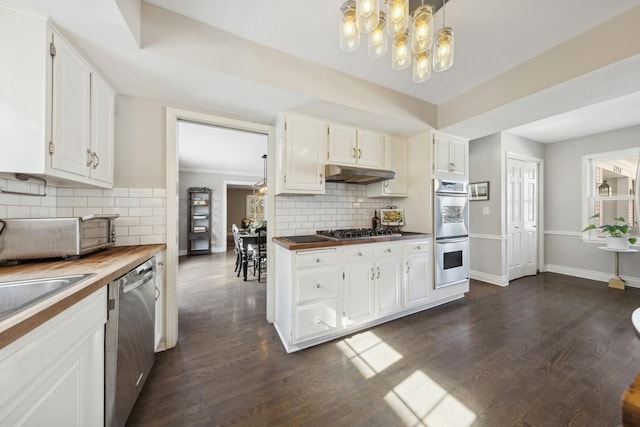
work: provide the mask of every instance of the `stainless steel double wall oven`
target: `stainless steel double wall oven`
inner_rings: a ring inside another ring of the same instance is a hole
[[[434,224],[435,246],[435,289],[469,281],[469,231],[468,182],[442,179],[434,179]]]

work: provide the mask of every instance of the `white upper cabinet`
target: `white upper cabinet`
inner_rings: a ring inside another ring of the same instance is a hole
[[[343,165],[355,165],[382,170],[384,162],[384,136],[378,133],[334,123],[329,123],[329,135],[327,163]]]
[[[3,43],[3,62],[6,66],[0,71],[0,98],[8,110],[4,125],[0,127],[0,139],[11,142],[11,148],[4,151],[0,163],[0,172],[36,174],[44,177],[57,184],[84,184],[110,188],[113,183],[114,107],[114,92],[77,50],[62,36],[46,18],[0,7],[0,36],[11,43]]]
[[[325,190],[324,169],[324,154],[326,149],[327,125],[324,121],[296,114],[286,113],[280,119],[276,141],[278,179],[276,183],[276,194],[290,193],[299,194],[324,194]]]
[[[367,197],[407,197],[407,182],[408,178],[407,153],[407,140],[396,137],[386,137],[384,144],[384,169],[395,171],[395,178],[367,185]]]
[[[434,158],[433,172],[434,176],[445,178],[462,179],[468,179],[468,140],[434,131],[433,134],[433,160]]]

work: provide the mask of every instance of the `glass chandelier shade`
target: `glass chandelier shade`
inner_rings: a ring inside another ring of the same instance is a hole
[[[380,13],[378,25],[369,33],[368,44],[368,55],[373,58],[377,58],[381,57],[385,55],[388,49],[388,43],[385,31],[386,18],[384,12],[378,12]]]
[[[440,72],[450,69],[454,62],[455,41],[452,27],[446,27],[445,14],[445,6],[448,0],[442,0],[441,10],[442,14],[442,28],[435,34],[435,22],[434,11],[437,9],[432,0],[425,4],[424,0],[410,13],[409,0],[345,0],[341,7],[340,46],[343,51],[350,52],[359,48],[362,33],[367,34],[368,47],[367,52],[371,58],[379,58],[386,55],[387,50],[391,49],[392,70],[404,70],[413,64],[413,81],[417,83],[429,80],[433,71]],[[379,9],[382,1],[386,6],[386,12]]]
[[[409,45],[410,41],[410,37],[408,32],[404,32],[394,38],[393,46],[392,51],[392,69],[397,70],[402,70],[407,68],[411,63],[411,50]]]
[[[436,34],[435,41],[433,64],[433,70],[437,72],[446,71],[453,65],[454,59],[454,39],[452,27],[444,27]]]
[[[356,16],[356,5],[355,0],[348,0],[341,6],[342,18],[340,28],[340,46],[342,50],[348,52],[355,51],[360,45],[360,32],[357,25]]]
[[[432,47],[433,41],[433,7],[430,5],[421,5],[413,12],[412,17],[411,33],[412,37],[412,50],[414,53],[423,52]]]
[[[388,35],[393,38],[398,35],[403,33],[408,30],[409,22],[409,0],[388,0],[387,17],[387,22],[386,27]]]
[[[375,29],[378,25],[380,8],[380,0],[356,0],[356,17],[359,30],[363,33],[369,33]]]
[[[416,83],[421,83],[427,81],[431,76],[431,52],[429,49],[424,52],[419,52],[414,55],[413,68],[413,81]]]

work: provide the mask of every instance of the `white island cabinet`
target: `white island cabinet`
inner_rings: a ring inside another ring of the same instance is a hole
[[[43,17],[0,7],[0,36],[3,41],[3,66],[0,70],[0,98],[6,108],[1,119],[0,137],[5,143],[0,161],[0,172],[39,175],[56,184],[65,185],[78,183],[109,188],[113,186],[114,154],[114,91],[100,75],[50,21]]]
[[[105,286],[22,337],[0,350],[0,426],[52,426],[79,427],[104,426],[104,333],[108,306]]]
[[[274,325],[287,351],[292,352],[442,304],[463,297],[469,286],[451,287],[444,292],[436,292],[433,287],[431,248],[432,239],[422,235],[418,238],[390,241],[305,249],[291,250],[279,244],[275,245],[276,275],[276,316]]]

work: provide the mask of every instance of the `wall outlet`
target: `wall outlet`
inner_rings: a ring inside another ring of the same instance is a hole
[[[489,206],[483,206],[482,211],[483,215],[489,215],[490,213],[490,211]]]

